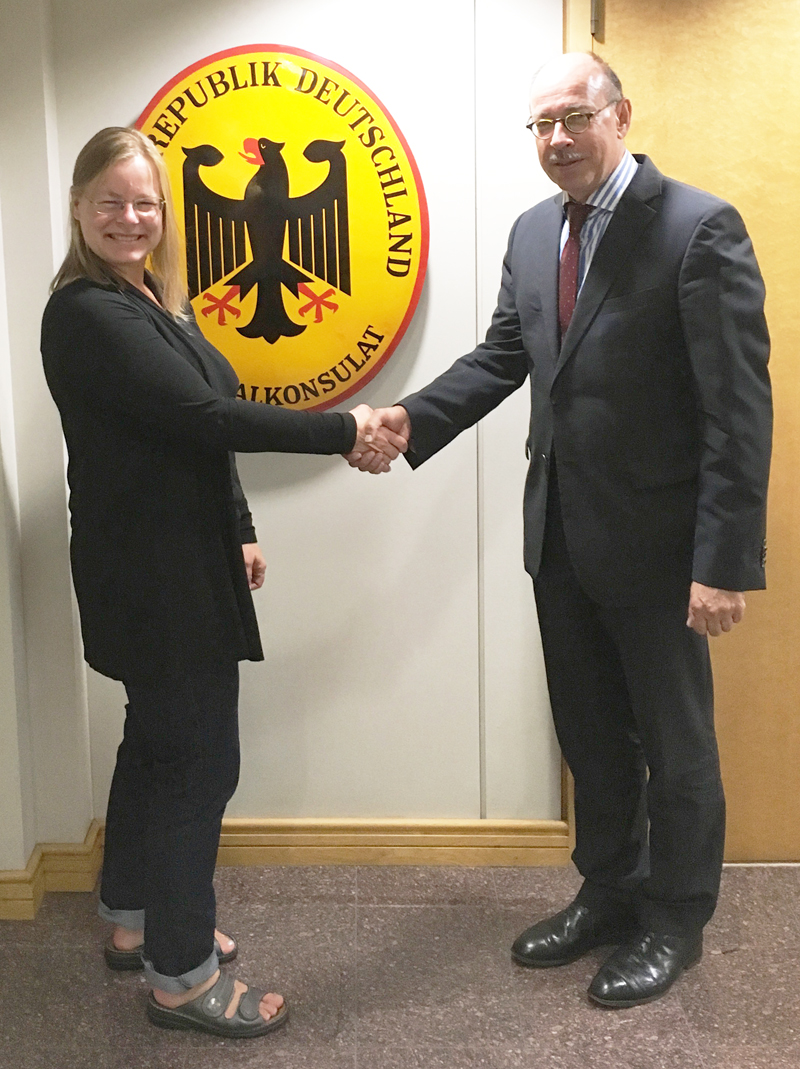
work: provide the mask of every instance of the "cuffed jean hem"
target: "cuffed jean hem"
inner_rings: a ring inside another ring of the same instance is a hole
[[[101,899],[98,905],[98,914],[103,920],[130,930],[143,930],[145,921],[145,910],[119,910],[111,909],[104,904]]]
[[[170,994],[183,994],[191,988],[202,983],[212,977],[219,968],[219,960],[215,949],[206,961],[196,968],[177,977],[168,976],[158,973],[148,959],[143,958],[145,979],[150,986]]]

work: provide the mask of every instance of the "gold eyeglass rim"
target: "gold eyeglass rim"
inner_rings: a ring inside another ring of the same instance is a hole
[[[602,107],[594,111],[588,112],[578,110],[570,112],[562,118],[541,117],[535,120],[531,118],[525,126],[536,137],[541,140],[547,140],[553,136],[557,124],[561,123],[570,134],[579,134],[585,132],[594,117],[613,105],[620,104],[622,97],[608,102]],[[572,130],[569,125],[569,120],[576,116],[586,120],[586,126],[580,130]],[[549,132],[543,134],[538,132],[536,125],[541,122],[549,122],[553,124]]]

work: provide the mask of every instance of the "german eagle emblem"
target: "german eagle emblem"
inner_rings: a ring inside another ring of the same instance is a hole
[[[345,141],[313,140],[303,153],[311,163],[328,163],[328,174],[314,190],[299,197],[289,197],[289,174],[281,152],[286,145],[263,138],[245,138],[240,155],[257,168],[239,200],[222,196],[206,187],[199,169],[216,166],[225,158],[217,148],[207,144],[183,150],[186,157],[183,166],[187,271],[190,300],[224,279],[230,288],[222,299],[206,296],[213,303],[203,312],[218,311],[221,324],[226,310],[236,318],[242,313],[228,302],[245,297],[253,288],[257,289],[256,309],[249,323],[236,329],[247,338],[261,338],[270,343],[302,333],[306,327],[290,319],[284,306],[282,286],[296,297],[301,293],[310,297],[319,323],[323,306],[336,311],[337,306],[326,298],[333,295],[332,289],[319,296],[309,288],[316,278],[346,294],[351,294],[346,161],[342,151]],[[288,259],[284,258],[288,231]]]

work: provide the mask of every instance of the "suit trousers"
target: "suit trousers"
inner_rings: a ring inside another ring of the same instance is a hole
[[[710,918],[716,905],[723,859],[725,806],[713,720],[713,690],[707,639],[687,627],[688,590],[685,604],[659,604],[657,588],[653,592],[653,604],[613,608],[596,604],[583,590],[571,565],[563,528],[557,481],[552,465],[542,561],[534,583],[553,718],[558,740],[575,782],[576,847],[572,858],[585,881],[578,897],[587,904],[610,898],[630,902],[644,927],[683,935],[698,931]]]
[[[150,985],[178,993],[212,976],[218,966],[214,945],[215,913],[213,878],[224,809],[236,787],[239,771],[238,702],[238,664],[154,682],[125,683],[128,699],[123,740],[119,748],[108,804],[100,912],[106,919],[130,928],[144,927],[143,957]]]

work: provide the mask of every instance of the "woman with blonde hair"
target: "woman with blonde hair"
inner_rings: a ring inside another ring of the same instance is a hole
[[[237,709],[239,660],[263,660],[251,592],[263,584],[265,565],[236,471],[234,451],[269,451],[332,454],[367,448],[364,404],[347,413],[309,413],[237,399],[238,378],[224,357],[203,338],[192,316],[179,266],[180,244],[165,167],[152,142],[134,128],[104,128],[79,152],[70,193],[71,243],[44,314],[41,347],[47,381],[60,413],[69,454],[72,567],[87,662],[98,671],[124,683],[127,694],[126,719],[109,798],[99,913],[115,927],[104,954],[111,969],[143,968],[151,988],[147,1013],[154,1024],[235,1037],[260,1036],[286,1021],[284,998],[249,986],[220,972],[220,966],[237,955],[235,942],[215,929],[214,869],[223,811],[237,784],[239,765]],[[384,435],[376,471],[406,449],[403,439]]]

